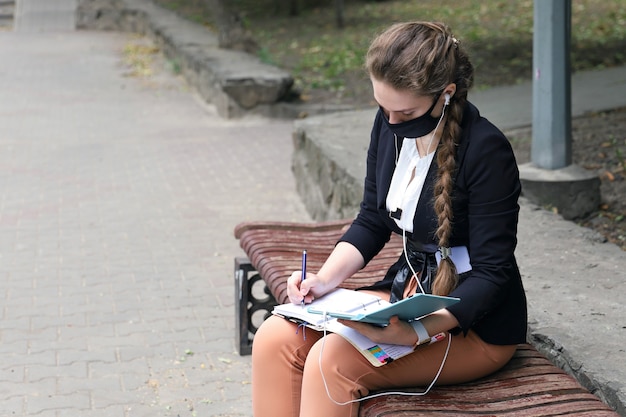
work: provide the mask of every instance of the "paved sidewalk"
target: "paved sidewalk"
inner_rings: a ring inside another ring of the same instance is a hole
[[[578,117],[588,113],[612,110],[626,105],[626,67],[622,66],[605,69],[601,71],[586,71],[573,74],[571,82],[572,86],[572,117]],[[486,117],[502,130],[529,126],[532,125],[532,100],[533,88],[532,79],[519,84],[510,86],[501,86],[485,90],[471,91],[469,96],[471,101],[480,109],[482,115]]]
[[[238,357],[234,344],[233,256],[242,253],[231,233],[235,224],[246,219],[308,220],[295,191],[290,168],[292,123],[254,119],[226,122],[173,75],[163,71],[145,79],[130,77],[121,57],[125,45],[141,42],[133,35],[81,32],[28,33],[0,32],[0,203],[0,355],[0,416],[104,416],[108,417],[173,416],[250,416],[250,357]]]
[[[75,12],[77,4],[77,0],[16,0],[14,23],[14,31],[22,33],[38,33],[56,31],[73,31],[75,27]]]

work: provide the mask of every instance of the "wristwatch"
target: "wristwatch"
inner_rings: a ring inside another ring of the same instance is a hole
[[[418,320],[410,322],[410,323],[416,333],[418,337],[417,342],[413,346],[414,351],[420,344],[430,343],[430,336],[427,331],[423,324]]]

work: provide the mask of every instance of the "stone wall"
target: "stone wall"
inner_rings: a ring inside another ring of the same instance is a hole
[[[352,218],[357,214],[362,197],[367,148],[369,144],[371,127],[375,114],[375,110],[345,111],[296,121],[294,129],[294,150],[292,164],[298,192],[313,219],[319,221]]]

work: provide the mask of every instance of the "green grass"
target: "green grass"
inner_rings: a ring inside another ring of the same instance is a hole
[[[335,28],[335,14],[332,0],[300,0],[301,9],[297,16],[289,16],[285,2],[277,0],[228,0],[232,6],[242,12],[246,26],[260,46],[260,59],[291,71],[296,80],[296,86],[305,93],[317,90],[337,92],[343,95],[358,94],[354,86],[366,81],[362,67],[364,54],[372,37],[391,23],[410,20],[434,20],[446,22],[469,52],[476,69],[476,88],[515,83],[531,79],[532,67],[533,1],[489,0],[452,1],[448,0],[345,0],[345,29]],[[626,0],[572,0],[572,69],[576,71],[620,65],[626,63]],[[201,0],[157,0],[195,21],[212,28],[211,16],[200,7]]]

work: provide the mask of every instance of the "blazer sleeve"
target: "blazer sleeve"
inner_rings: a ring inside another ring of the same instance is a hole
[[[518,200],[521,190],[518,169],[510,143],[502,133],[483,118],[478,130],[481,134],[471,138],[457,178],[457,184],[461,184],[467,197],[468,246],[472,270],[469,275],[450,295],[461,298],[461,302],[447,309],[456,317],[465,333],[482,318],[495,310],[506,298],[507,293],[513,284],[511,281],[519,279],[514,253],[517,243],[517,228],[519,212]]]

